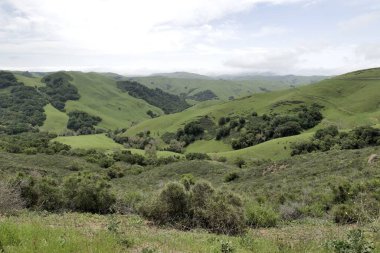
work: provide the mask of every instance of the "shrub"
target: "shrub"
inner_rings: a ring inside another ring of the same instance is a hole
[[[35,207],[41,210],[54,211],[56,211],[62,209],[64,205],[64,201],[62,196],[61,189],[57,181],[54,180],[50,178],[42,178],[41,180],[37,180],[34,186],[34,190],[36,195],[37,195],[37,200],[35,204]]]
[[[184,188],[181,184],[175,183],[168,183],[162,191],[159,196],[159,201],[163,204],[165,211],[167,215],[170,220],[178,220],[185,217],[188,213],[188,196]]]
[[[231,242],[229,241],[221,241],[221,253],[232,253],[236,251]]]
[[[184,186],[187,191],[190,190],[190,187],[195,184],[195,179],[193,175],[191,174],[184,174],[183,176],[182,174],[180,181]]]
[[[175,183],[168,183],[157,197],[150,200],[141,206],[140,211],[142,215],[158,224],[169,224],[174,225],[179,228],[186,228],[201,227],[213,232],[233,235],[243,233],[246,225],[245,223],[244,212],[241,199],[237,196],[231,193],[222,191],[216,191],[209,183],[201,181],[196,183],[188,192],[181,184]]]
[[[291,203],[286,203],[280,206],[279,211],[280,211],[281,219],[289,221],[299,219],[302,217],[301,207],[302,208],[301,204],[296,202],[289,202]]]
[[[373,252],[374,248],[374,247],[373,243],[369,240],[365,238],[365,235],[363,231],[359,229],[355,229],[350,231],[349,232],[346,240],[336,240],[332,241],[331,245],[334,252],[339,253],[369,253]]]
[[[279,219],[279,215],[269,206],[256,204],[253,204],[252,203],[247,205],[246,210],[246,217],[248,226],[250,226],[256,228],[263,227],[267,228],[268,227],[272,227],[276,226]]]
[[[241,199],[237,195],[222,191],[218,191],[212,195],[211,199],[207,202],[205,211],[208,225],[208,229],[212,232],[220,234],[235,235],[242,234],[245,230],[246,225],[245,220],[243,207]]]
[[[78,173],[79,174],[67,176],[64,180],[63,187],[63,193],[65,198],[67,202],[67,206],[70,210],[77,211],[96,213],[106,213],[110,211],[110,207],[115,203],[115,197],[110,191],[110,187],[108,183],[102,178],[96,174],[85,173],[85,174]]]
[[[221,157],[217,157],[216,160],[217,161],[223,163],[227,162],[227,158],[223,156],[219,156]]]
[[[224,179],[224,182],[230,182],[235,180],[239,178],[239,174],[236,172],[231,172],[227,174]]]
[[[360,213],[359,211],[354,205],[350,204],[342,204],[335,206],[333,209],[333,213],[334,221],[339,224],[350,224],[358,222],[360,219]]]
[[[187,160],[211,160],[210,156],[206,155],[208,154],[202,153],[187,153],[189,154],[185,154],[187,155],[185,156]]]
[[[24,203],[21,197],[20,191],[4,182],[0,181],[0,215],[3,214],[11,214],[23,208],[24,204]]]
[[[244,159],[239,157],[234,161],[234,163],[237,167],[242,168],[246,163]]]

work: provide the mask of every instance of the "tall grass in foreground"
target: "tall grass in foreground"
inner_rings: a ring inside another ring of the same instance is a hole
[[[0,251],[7,252],[27,253],[31,252],[46,253],[55,252],[59,253],[74,252],[162,252],[264,252],[341,252],[331,247],[331,243],[338,240],[346,240],[348,232],[356,228],[353,226],[339,226],[314,220],[280,226],[278,228],[249,230],[245,235],[233,237],[212,234],[201,230],[197,230],[189,232],[180,231],[166,227],[157,227],[151,226],[137,216],[122,216],[118,215],[108,216],[71,213],[59,215],[55,214],[37,213],[26,212],[18,216],[0,217]],[[377,222],[362,228],[366,237],[374,243],[375,248],[374,252],[380,252],[380,224]]]

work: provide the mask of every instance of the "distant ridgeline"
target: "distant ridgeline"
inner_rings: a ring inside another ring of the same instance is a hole
[[[146,102],[163,110],[167,114],[179,112],[184,110],[190,107],[190,106],[184,99],[179,96],[168,93],[158,88],[154,89],[151,89],[135,81],[118,81],[117,84],[118,88],[132,96],[136,98],[145,100]]]
[[[48,95],[50,103],[58,110],[63,111],[65,106],[65,102],[69,100],[79,100],[80,96],[76,87],[71,84],[72,77],[65,73],[61,72],[56,73],[52,74],[45,77],[41,80],[47,85],[39,89],[42,93],[43,92]]]

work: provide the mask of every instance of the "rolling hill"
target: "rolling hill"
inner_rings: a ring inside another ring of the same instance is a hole
[[[380,84],[380,69],[370,69],[349,73],[305,86],[296,86],[302,82],[313,82],[314,78],[323,78],[319,77],[302,78],[296,76],[278,77],[272,76],[264,77],[250,76],[229,78],[234,80],[219,80],[191,74],[159,75],[133,78],[151,88],[158,88],[173,94],[195,94],[202,90],[212,90],[221,100],[211,100],[197,103],[193,106],[181,112],[165,115],[160,109],[120,91],[117,86],[117,80],[128,80],[121,76],[110,73],[96,73],[66,72],[73,78],[72,83],[79,91],[80,99],[76,101],[68,101],[65,108],[66,112],[60,112],[50,105],[45,106],[45,113],[47,118],[41,130],[48,131],[60,134],[65,132],[68,118],[66,113],[76,110],[82,111],[103,118],[98,127],[106,129],[129,128],[125,135],[130,136],[149,130],[153,137],[158,137],[167,132],[173,133],[186,124],[207,115],[216,122],[221,116],[246,115],[254,111],[260,114],[266,113],[285,112],[296,103],[310,104],[315,102],[325,107],[323,111],[324,119],[320,125],[300,136],[276,140],[238,151],[232,151],[229,145],[219,141],[199,141],[192,144],[187,148],[186,152],[204,152],[214,156],[223,156],[231,159],[241,157],[281,159],[289,156],[289,144],[295,140],[303,139],[317,129],[327,125],[334,124],[341,129],[349,129],[361,125],[375,125],[380,123],[380,113],[378,109],[378,103],[380,95],[377,91]],[[39,75],[27,75],[20,73],[15,73],[17,79],[29,86],[36,87],[44,86]],[[252,92],[260,91],[260,84],[268,89],[280,89],[292,85],[290,89],[258,93],[227,101],[231,95],[243,95]],[[145,113],[150,110],[161,117],[152,119]],[[95,142],[99,144],[99,139],[95,138]]]
[[[380,84],[380,69],[369,69],[346,74],[322,81],[318,83],[302,87],[296,87],[291,89],[257,94],[252,95],[231,101],[221,103],[209,102],[199,104],[182,112],[153,119],[143,122],[128,129],[127,135],[131,136],[143,131],[150,130],[154,136],[159,136],[166,132],[174,132],[188,123],[206,115],[211,118],[216,122],[221,116],[242,115],[247,115],[254,111],[260,114],[278,112],[284,112],[293,106],[291,104],[301,102],[306,104],[317,103],[324,106],[323,112],[324,118],[321,124],[315,128],[307,132],[312,132],[321,127],[333,124],[338,126],[341,129],[350,129],[357,126],[368,125],[375,125],[380,123],[380,113],[379,109],[380,93],[378,92]],[[228,157],[245,156],[255,156],[259,158],[264,158],[275,157],[284,158],[289,151],[284,149],[284,145],[281,146],[277,153],[272,152],[270,156],[267,150],[272,150],[270,143],[264,143],[253,147],[237,151],[229,151],[220,154]],[[218,142],[214,142],[211,149],[215,153],[219,146],[221,152],[226,150]],[[276,139],[272,141],[273,143],[285,141]],[[210,150],[210,145],[204,150]],[[202,150],[201,144],[198,150]],[[259,153],[267,154],[263,156]],[[295,137],[288,137],[291,139]]]
[[[211,91],[216,94],[219,99],[226,101],[232,98],[236,98],[249,95],[254,93],[258,93],[290,88],[294,86],[299,86],[313,83],[324,79],[327,77],[317,76],[313,77],[291,76],[237,76],[226,78],[222,76],[220,77],[210,77],[188,73],[175,73],[171,74],[161,74],[145,77],[132,77],[132,79],[138,81],[151,88],[155,88],[157,87],[165,91],[178,95],[184,94],[189,97],[203,91]]]

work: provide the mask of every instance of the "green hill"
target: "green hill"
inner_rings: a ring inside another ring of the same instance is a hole
[[[98,127],[109,129],[124,128],[136,123],[151,118],[145,113],[150,110],[159,115],[164,113],[160,109],[150,105],[141,99],[137,99],[125,93],[121,92],[117,86],[116,81],[101,74],[93,73],[71,72],[65,72],[74,79],[70,82],[78,89],[80,99],[76,101],[67,101],[65,108],[66,112],[77,110],[86,112],[93,115],[103,118]],[[61,133],[66,128],[67,116],[65,113],[59,113],[49,106],[44,108],[47,116],[46,122],[42,128],[43,130],[57,133]],[[40,77],[26,76],[19,74],[15,74],[16,78],[21,82],[28,86],[37,87],[44,87]]]
[[[190,97],[195,95],[200,92],[209,91],[213,92],[219,99],[227,101],[232,98],[236,98],[249,95],[253,93],[265,92],[290,88],[290,87],[304,85],[325,79],[325,77],[310,77],[288,76],[245,76],[231,78],[217,77],[212,78],[210,77],[191,74],[183,75],[176,74],[170,75],[158,75],[146,77],[134,77],[133,79],[151,88],[155,88],[157,87],[165,91],[178,95],[183,95]]]
[[[349,129],[363,125],[375,125],[380,123],[380,112],[379,108],[380,94],[378,91],[380,86],[380,69],[372,69],[359,71],[328,79],[312,85],[267,93],[254,94],[246,97],[227,102],[215,102],[210,101],[201,103],[182,112],[145,121],[128,129],[127,135],[134,135],[140,132],[150,130],[154,136],[159,136],[166,132],[174,132],[185,124],[207,115],[216,122],[221,117],[237,115],[247,115],[254,111],[260,114],[278,112],[285,112],[295,104],[301,103],[306,104],[317,103],[325,107],[322,111],[324,118],[321,124],[308,132],[312,132],[317,129],[327,125],[333,124],[337,125],[340,129]],[[227,156],[236,156],[243,152],[247,152],[243,156],[258,154],[262,153],[268,155],[268,142],[251,148],[252,152],[244,151],[231,151],[223,154]],[[285,150],[275,154],[283,158],[285,153],[290,152]],[[214,142],[212,150],[217,149],[218,143]],[[219,145],[222,148],[218,151],[223,151],[223,145]],[[280,141],[284,140],[275,140],[272,142]],[[273,154],[268,157],[275,157]],[[256,157],[262,157],[261,154]],[[209,147],[204,150],[211,149]],[[265,155],[265,159],[269,156]]]

